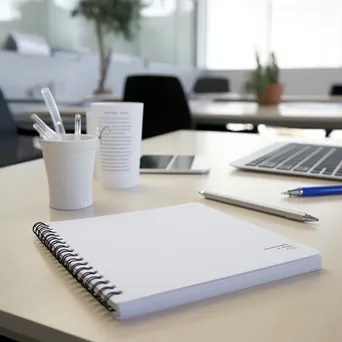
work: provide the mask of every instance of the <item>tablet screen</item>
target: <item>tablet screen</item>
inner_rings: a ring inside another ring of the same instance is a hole
[[[182,155],[178,156],[168,155],[143,155],[140,160],[140,169],[149,169],[151,170],[156,169],[160,170],[163,169],[167,169],[171,171],[174,170],[191,170],[193,164],[195,159],[195,155],[187,155],[189,156]]]
[[[140,168],[145,169],[166,169],[169,164],[173,158],[173,155],[145,155],[141,157],[140,162]]]
[[[171,170],[187,170],[191,169],[192,165],[194,161],[195,157],[194,155],[190,155],[188,156],[177,156],[172,163],[169,168]]]

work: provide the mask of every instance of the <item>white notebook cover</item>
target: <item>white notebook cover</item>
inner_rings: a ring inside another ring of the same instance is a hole
[[[280,279],[286,277],[321,269],[321,256],[319,251],[243,221],[199,203],[189,203],[180,205],[129,213],[76,220],[48,223],[80,256],[121,290],[122,294],[114,296],[109,300],[117,311],[117,319],[123,319],[201,299],[207,297]],[[228,279],[239,281],[239,285],[219,282]],[[257,270],[264,270],[259,274],[245,275]],[[215,291],[209,287],[222,286]],[[194,287],[208,284],[202,289]],[[189,295],[193,287],[196,291]],[[273,268],[281,265],[278,271]],[[188,289],[183,292],[179,289]]]

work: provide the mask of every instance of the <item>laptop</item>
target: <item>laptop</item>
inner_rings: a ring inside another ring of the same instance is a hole
[[[321,178],[335,180],[342,180],[342,146],[335,146],[315,144],[297,143],[275,143],[232,162],[230,165],[243,170],[283,174],[290,175]]]

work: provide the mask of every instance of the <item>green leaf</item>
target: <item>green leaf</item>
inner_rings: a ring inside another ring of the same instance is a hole
[[[101,25],[106,33],[114,33],[122,36],[128,40],[132,39],[136,28],[137,28],[141,17],[141,10],[146,6],[143,0],[79,0],[78,3],[71,12],[72,17],[81,16],[90,21],[101,24]]]
[[[260,55],[257,50],[255,53],[256,65],[256,69],[251,71],[247,76],[247,78],[244,84],[244,88],[245,92],[250,93],[255,93],[258,97],[262,99],[265,94],[266,88],[271,84],[279,83],[279,68],[277,62],[276,57],[274,52],[270,53],[268,63],[264,66],[261,64]]]

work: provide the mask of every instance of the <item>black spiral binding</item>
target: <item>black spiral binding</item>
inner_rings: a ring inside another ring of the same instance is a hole
[[[48,225],[42,222],[37,222],[32,229],[34,233],[52,254],[81,285],[89,292],[104,306],[112,312],[116,310],[108,304],[110,297],[121,294],[123,292],[119,290],[100,274],[79,255]],[[104,295],[105,291],[108,294]]]

